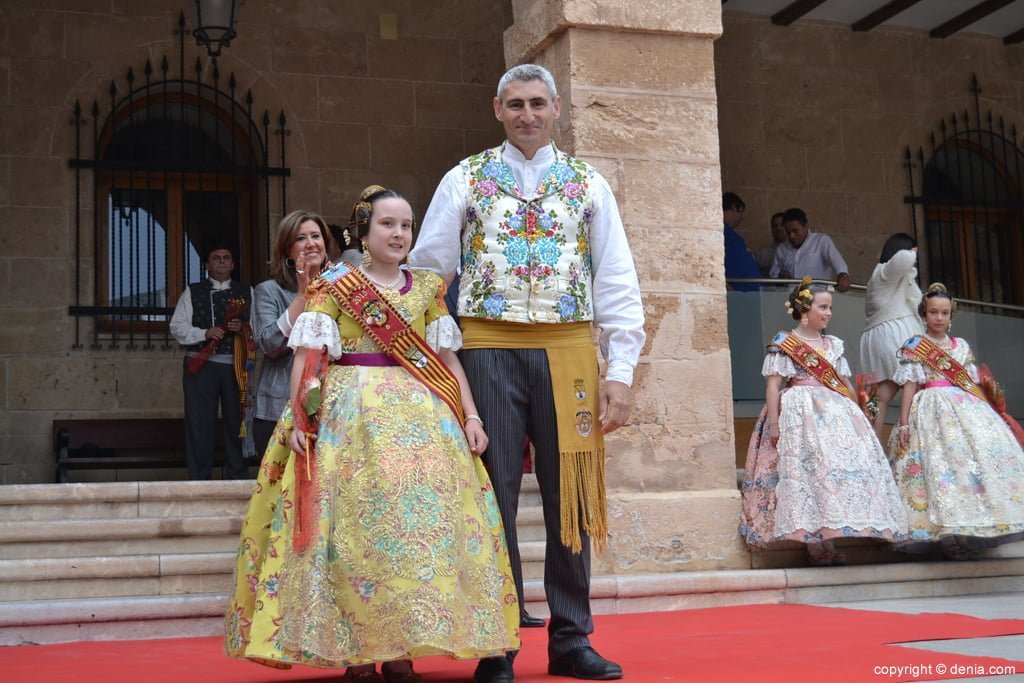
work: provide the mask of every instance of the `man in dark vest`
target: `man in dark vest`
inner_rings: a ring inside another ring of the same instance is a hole
[[[180,297],[170,323],[170,332],[187,350],[184,363],[183,380],[186,432],[186,456],[190,480],[211,480],[219,404],[223,416],[225,455],[224,479],[240,479],[248,476],[242,449],[244,433],[242,429],[246,371],[252,356],[250,317],[252,294],[251,286],[230,280],[234,264],[231,250],[218,244],[208,250],[206,260],[207,280],[190,284]]]

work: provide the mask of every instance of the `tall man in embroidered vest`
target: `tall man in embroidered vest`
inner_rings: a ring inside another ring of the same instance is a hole
[[[170,323],[170,331],[177,341],[187,348],[183,373],[186,433],[186,458],[190,480],[211,480],[219,402],[224,424],[225,464],[223,474],[225,479],[242,479],[249,475],[243,456],[243,403],[246,368],[254,351],[249,323],[252,295],[250,286],[230,279],[234,265],[231,250],[216,246],[208,250],[206,262],[208,278],[202,282],[191,283],[179,299]]]
[[[484,457],[493,481],[503,520],[519,596],[523,601],[522,576],[516,530],[524,438],[528,434],[536,448],[536,472],[542,496],[547,538],[544,585],[552,617],[549,626],[549,673],[598,680],[621,678],[622,668],[597,654],[588,644],[593,625],[589,601],[591,536],[600,545],[606,534],[603,436],[624,424],[630,412],[633,372],[645,339],[643,313],[636,273],[617,206],[607,182],[590,165],[564,154],[551,143],[554,124],[560,115],[560,102],[551,73],[538,65],[519,65],[502,76],[493,105],[496,118],[504,125],[507,142],[462,161],[444,176],[427,211],[410,264],[434,270],[450,281],[461,259],[458,308],[465,341],[461,358],[491,440]],[[480,683],[508,683],[514,679],[511,657],[481,660],[474,677]],[[600,347],[609,367],[600,388],[590,326],[600,327]]]

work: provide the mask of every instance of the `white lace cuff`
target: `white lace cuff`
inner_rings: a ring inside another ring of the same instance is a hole
[[[318,312],[303,312],[298,318],[293,326],[289,340],[289,345],[292,349],[305,348],[319,349],[326,345],[329,357],[333,360],[339,358],[342,354],[340,335],[336,321],[326,314]]]
[[[924,365],[920,362],[901,361],[894,375],[893,380],[897,384],[902,385],[908,382],[913,382],[918,384],[922,384],[928,381]]]
[[[791,359],[783,353],[779,352],[769,352],[765,358],[762,369],[762,375],[766,377],[774,375],[778,375],[784,378],[795,376],[797,372],[796,368]]]
[[[835,365],[835,369],[840,376],[846,377],[850,377],[851,373],[850,368],[845,356],[842,356]]]
[[[457,352],[462,346],[463,342],[460,329],[451,316],[446,315],[426,325],[425,339],[432,349],[436,351],[446,348]]]

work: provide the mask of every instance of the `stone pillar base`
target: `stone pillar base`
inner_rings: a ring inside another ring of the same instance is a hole
[[[593,555],[593,575],[625,574],[750,568],[750,555],[738,533],[740,517],[740,492],[734,489],[711,489],[700,491],[665,493],[618,493],[608,496],[609,538],[607,548]]]

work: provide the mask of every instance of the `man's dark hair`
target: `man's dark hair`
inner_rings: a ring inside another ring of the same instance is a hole
[[[214,241],[209,243],[204,250],[204,262],[208,260],[213,251],[222,250],[230,251],[233,260],[234,258],[234,252],[230,245],[224,242],[218,241]]]
[[[916,240],[910,235],[902,232],[891,235],[886,241],[882,249],[879,261],[880,264],[887,263],[898,251],[911,249],[917,246]]]
[[[745,203],[736,193],[730,192],[723,193],[723,210],[726,211],[735,209],[740,210],[745,210]]]
[[[785,212],[777,212],[771,215],[770,222],[773,223],[776,219],[777,218],[783,218],[785,214],[783,213]]]
[[[805,226],[808,222],[806,213],[801,208],[790,208],[785,211],[783,215],[783,223],[794,221],[799,222],[800,224]]]

